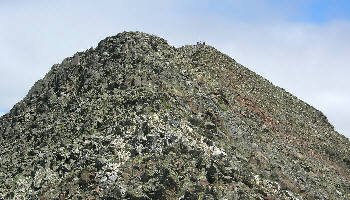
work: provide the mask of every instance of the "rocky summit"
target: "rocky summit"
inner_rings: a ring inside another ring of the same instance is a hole
[[[0,199],[174,199],[178,200],[195,199],[350,199],[350,141],[337,132],[321,112],[241,65],[233,59],[210,46],[201,43],[175,48],[159,37],[139,32],[124,32],[100,41],[98,46],[76,54],[53,66],[43,79],[36,82],[24,99],[15,105],[9,113],[0,118]]]

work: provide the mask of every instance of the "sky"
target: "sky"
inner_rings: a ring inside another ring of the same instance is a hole
[[[230,56],[240,63],[271,81],[275,85],[280,86],[324,113],[338,132],[350,138],[350,87],[350,69],[348,60],[350,56],[350,1],[342,0],[297,0],[293,1],[281,0],[215,0],[153,0],[126,1],[110,0],[74,0],[49,1],[39,0],[30,1],[18,0],[1,0],[0,5],[0,115],[9,112],[13,105],[24,97],[35,82],[44,77],[53,64],[59,63],[66,57],[72,56],[76,51],[83,51],[91,47],[95,47],[100,40],[123,31],[142,31],[165,38],[169,44],[178,47],[188,44],[194,44],[198,41],[203,41]]]

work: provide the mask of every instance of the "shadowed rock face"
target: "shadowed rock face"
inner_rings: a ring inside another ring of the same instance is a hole
[[[78,53],[52,68],[43,79],[38,81],[23,100],[15,105],[9,113],[0,118],[0,198],[9,199],[350,199],[350,141],[336,132],[322,113],[226,56],[212,47],[200,44],[174,48],[163,39],[140,32],[125,32],[102,40],[96,48]]]

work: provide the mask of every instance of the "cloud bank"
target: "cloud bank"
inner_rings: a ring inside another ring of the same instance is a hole
[[[173,1],[110,1],[102,0],[97,3],[93,1],[65,1],[53,2],[42,1],[30,2],[9,1],[0,5],[0,21],[2,28],[0,35],[0,73],[2,77],[0,81],[0,109],[8,111],[17,102],[23,98],[35,81],[43,77],[53,64],[61,62],[64,58],[72,55],[77,51],[82,51],[96,45],[101,39],[125,30],[129,31],[138,30],[158,35],[168,40],[170,44],[178,47],[187,44],[193,44],[197,41],[204,40],[209,44],[232,57],[237,61],[325,113],[336,130],[350,138],[350,126],[346,120],[350,118],[350,96],[349,89],[350,81],[347,77],[350,72],[348,65],[350,37],[350,22],[346,19],[341,18],[325,20],[321,23],[311,16],[306,17],[310,20],[303,21],[300,9],[309,6],[308,1],[296,1],[292,3],[280,3],[273,1],[223,1],[219,2],[206,0],[200,2],[187,0]]]

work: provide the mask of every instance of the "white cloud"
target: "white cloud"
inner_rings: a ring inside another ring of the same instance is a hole
[[[98,41],[109,35],[113,35],[124,30],[139,30],[158,35],[168,40],[170,44],[177,46],[194,43],[200,40],[204,40],[235,59],[239,62],[324,112],[339,131],[350,138],[350,127],[346,121],[350,116],[350,99],[349,90],[350,80],[347,76],[350,72],[348,61],[350,49],[350,37],[350,22],[344,21],[334,21],[322,24],[315,24],[296,22],[287,22],[287,18],[297,11],[297,6],[290,6],[286,9],[280,5],[270,5],[265,2],[254,4],[250,1],[236,1],[232,3],[226,1],[226,7],[215,7],[208,1],[204,1],[199,4],[195,1],[182,1],[175,3],[169,0],[148,2],[138,1],[109,1],[103,0],[97,4],[92,1],[64,1],[33,3],[8,3],[0,7],[0,21],[2,28],[0,35],[0,74],[5,75],[0,80],[0,93],[3,94],[0,99],[0,109],[8,110],[25,95],[34,82],[45,75],[53,64],[60,62],[64,58],[72,55],[77,51],[81,51],[96,45]],[[238,10],[251,10],[247,14]],[[234,9],[238,12],[229,12]]]

